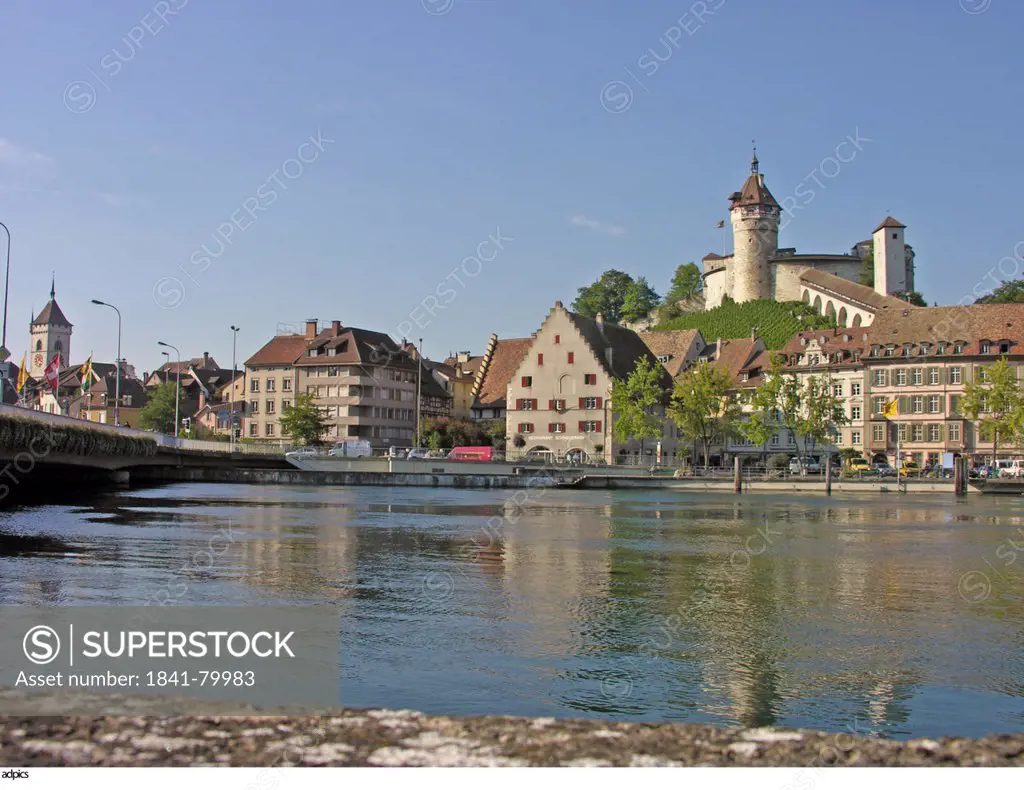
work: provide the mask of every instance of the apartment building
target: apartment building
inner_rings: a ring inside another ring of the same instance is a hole
[[[246,406],[243,421],[243,437],[273,443],[287,443],[287,437],[283,437],[280,430],[279,420],[284,408],[291,406],[298,389],[298,373],[295,362],[305,353],[308,341],[307,336],[291,334],[275,336],[245,362],[245,390]]]
[[[546,319],[532,338],[507,387],[507,433],[510,439],[507,454],[511,459],[528,455],[556,460],[575,457],[585,460],[603,459],[607,462],[622,462],[631,457],[642,462],[654,462],[659,454],[675,456],[676,446],[671,423],[665,420],[665,432],[660,440],[616,442],[612,430],[613,413],[611,394],[613,379],[626,379],[641,358],[646,358],[661,371],[666,392],[671,388],[671,378],[637,334],[629,329],[604,321],[600,314],[592,319],[566,310],[560,302],[555,302]]]

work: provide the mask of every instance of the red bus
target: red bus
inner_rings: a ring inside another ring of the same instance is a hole
[[[490,446],[466,446],[462,447],[455,447],[446,455],[447,460],[463,460],[486,461],[492,461],[494,456],[494,449]]]

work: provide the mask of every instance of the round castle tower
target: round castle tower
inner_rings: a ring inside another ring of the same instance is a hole
[[[755,148],[751,164],[751,174],[739,192],[735,192],[730,196],[731,206],[730,215],[733,232],[733,258],[731,264],[731,296],[737,302],[773,298],[772,274],[770,261],[775,256],[778,246],[779,219],[781,207],[764,184],[764,178],[760,171]]]

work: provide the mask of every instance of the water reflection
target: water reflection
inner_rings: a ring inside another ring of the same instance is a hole
[[[1012,730],[1024,727],[1024,609],[1021,599],[1024,559],[996,567],[997,549],[1024,524],[1024,503],[1003,499],[880,495],[873,499],[718,495],[669,492],[532,492],[527,500],[504,492],[403,489],[349,489],[184,485],[105,496],[83,503],[0,513],[0,547],[0,603],[210,604],[333,603],[338,609],[343,652],[343,703],[358,707],[382,705],[456,714],[493,713],[703,721],[748,726],[782,724],[899,737]],[[957,584],[966,571],[987,569],[995,586],[985,598],[966,598]]]

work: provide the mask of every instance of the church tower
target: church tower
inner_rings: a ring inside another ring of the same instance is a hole
[[[913,264],[912,251],[908,254],[904,238],[905,225],[889,215],[873,232],[872,241],[874,260],[874,288],[879,294],[890,295],[913,290],[912,279]],[[908,284],[908,273],[912,275]]]
[[[751,165],[751,174],[739,192],[735,192],[730,196],[731,206],[730,215],[733,232],[734,254],[730,265],[731,285],[731,296],[737,302],[773,298],[770,260],[775,256],[778,246],[778,233],[781,208],[764,183],[764,178],[760,171],[755,147]]]
[[[54,356],[60,354],[60,371],[68,367],[72,326],[66,318],[55,300],[55,289],[53,281],[51,285],[50,299],[40,313],[30,324],[29,369],[29,375],[37,380],[43,378],[45,369]]]

